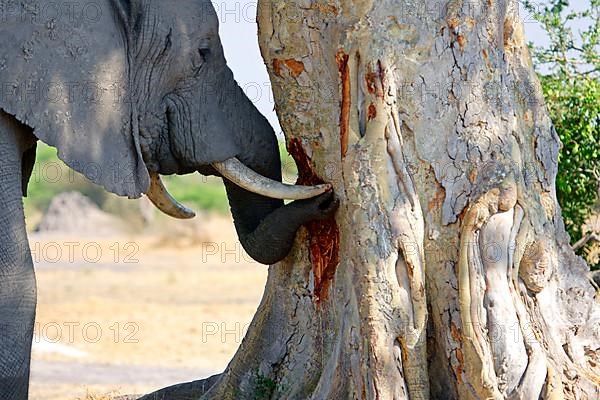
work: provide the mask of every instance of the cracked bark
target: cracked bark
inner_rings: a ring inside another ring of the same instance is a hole
[[[311,176],[333,183],[342,204],[335,220],[339,233],[339,247],[320,243],[328,251],[340,251],[330,279],[319,282],[317,294],[310,242],[328,240],[327,236],[310,237],[310,231],[300,230],[292,254],[284,261],[271,267],[263,299],[247,335],[234,359],[203,398],[210,399],[255,398],[258,376],[274,381],[273,399],[535,399],[600,399],[600,308],[597,294],[587,278],[588,267],[569,248],[554,190],[559,142],[549,119],[523,38],[516,0],[477,2],[425,0],[335,0],[259,1],[259,43],[272,80],[277,111],[289,143],[302,147],[303,163],[308,163]]]

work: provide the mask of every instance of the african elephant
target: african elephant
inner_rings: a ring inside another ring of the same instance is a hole
[[[290,250],[297,230],[304,222],[329,217],[338,206],[329,184],[307,187],[282,184],[278,144],[273,129],[238,86],[226,62],[218,34],[218,18],[209,0],[119,0],[69,1],[69,8],[60,9],[60,2],[0,0],[0,186],[0,394],[2,399],[20,400],[28,397],[30,353],[36,306],[35,276],[27,240],[22,202],[35,160],[36,141],[40,140],[58,149],[59,157],[69,166],[112,193],[133,198],[146,194],[160,210],[176,218],[190,218],[194,213],[179,204],[169,195],[160,180],[160,175],[198,172],[223,177],[239,239],[249,255],[258,261],[269,264],[281,260]],[[297,200],[284,206],[283,199]],[[52,2],[54,9],[45,9]]]

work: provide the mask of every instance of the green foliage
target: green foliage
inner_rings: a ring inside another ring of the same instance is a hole
[[[568,0],[548,0],[536,4],[527,0],[522,0],[523,6],[545,31],[549,43],[544,46],[529,44],[533,56],[534,64],[539,74],[547,104],[550,114],[563,145],[559,158],[559,170],[557,178],[557,194],[567,229],[575,242],[587,232],[581,232],[581,227],[587,217],[591,215],[598,203],[600,175],[600,0],[589,0],[582,10],[575,11]],[[581,253],[589,252],[591,243]],[[574,26],[579,26],[575,33]]]
[[[600,176],[600,83],[597,79],[584,78],[568,81],[552,76],[542,76],[541,80],[549,111],[557,131],[564,146],[559,155],[559,170],[556,183],[558,198],[568,230],[574,240],[579,239],[583,233],[580,228],[593,209],[598,199],[597,192],[598,178]]]
[[[588,5],[581,11],[575,11],[568,0],[550,0],[533,2],[528,0],[522,0],[523,6],[533,19],[539,22],[547,35],[550,44],[545,46],[530,44],[531,50],[536,67],[539,71],[545,67],[549,68],[553,75],[572,78],[587,75],[597,78],[600,71],[600,57],[598,52],[600,44],[600,0],[588,0]],[[576,34],[572,31],[575,24],[586,29],[578,29]]]

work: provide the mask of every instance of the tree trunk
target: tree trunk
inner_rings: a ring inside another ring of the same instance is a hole
[[[309,225],[298,233],[296,246],[285,261],[271,267],[264,297],[247,335],[234,359],[203,397],[213,399],[563,399],[600,399],[600,308],[597,295],[587,276],[588,268],[569,247],[554,189],[559,141],[548,116],[525,43],[516,0],[481,1],[397,0],[260,0],[259,5],[260,45],[272,79],[277,109],[290,151],[299,165],[300,183],[332,182],[342,205],[334,220]]]

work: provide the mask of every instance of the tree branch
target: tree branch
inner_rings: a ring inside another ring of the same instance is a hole
[[[600,235],[594,232],[589,232],[582,238],[572,246],[573,250],[577,251],[586,245],[590,240],[594,240],[600,242]]]

